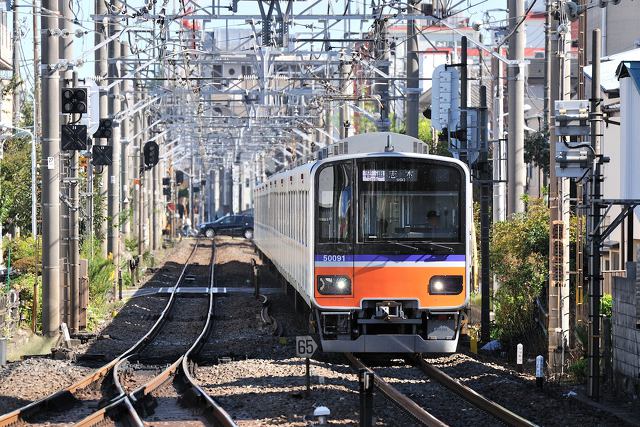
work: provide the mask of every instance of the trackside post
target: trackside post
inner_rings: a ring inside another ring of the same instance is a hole
[[[371,427],[373,424],[373,401],[374,379],[374,373],[368,369],[360,369],[358,374],[360,401],[360,427]]]

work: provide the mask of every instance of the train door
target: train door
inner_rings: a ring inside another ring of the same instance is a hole
[[[315,265],[315,295],[318,305],[332,307],[345,305],[345,299],[353,298],[353,290],[352,286],[354,261],[354,207],[353,196],[354,192],[353,167],[353,160],[348,160],[322,165],[317,174],[317,195]]]

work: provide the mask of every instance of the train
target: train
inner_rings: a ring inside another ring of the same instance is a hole
[[[388,132],[379,132],[351,136],[322,150],[314,161],[271,175],[254,189],[254,242],[260,254],[268,259],[310,309],[310,321],[324,352],[384,353],[455,353],[468,303],[473,277],[474,240],[471,175],[467,166],[458,159],[427,154],[426,145],[414,137]]]

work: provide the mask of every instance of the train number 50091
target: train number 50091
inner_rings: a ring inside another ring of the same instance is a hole
[[[322,261],[325,262],[346,262],[347,260],[345,255],[323,255],[322,257]]]

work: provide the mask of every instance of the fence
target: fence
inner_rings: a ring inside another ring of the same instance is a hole
[[[20,318],[19,303],[20,305],[19,295],[17,291],[11,290],[8,292],[4,292],[0,290],[0,337],[7,337],[11,336],[18,326]]]
[[[606,270],[602,272],[603,276],[602,289],[602,295],[607,294],[613,295],[613,289],[614,277],[626,277],[626,270]]]

